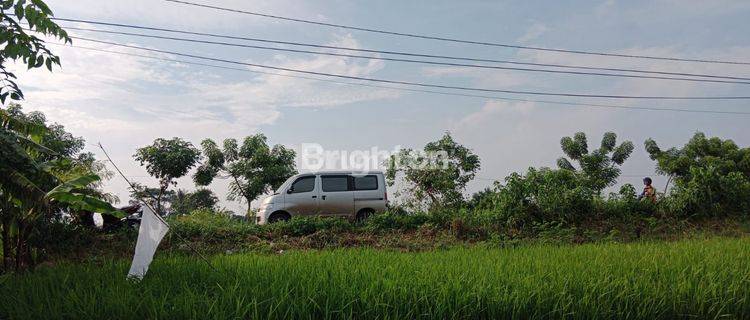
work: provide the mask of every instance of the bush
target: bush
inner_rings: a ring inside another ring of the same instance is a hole
[[[258,235],[262,232],[262,227],[246,221],[240,221],[223,212],[218,212],[208,209],[198,209],[187,215],[183,215],[170,219],[170,225],[174,232],[186,238],[202,238],[208,241],[217,241],[231,239],[241,239],[251,235]]]
[[[682,217],[725,217],[731,215],[737,215],[746,216],[750,210],[750,180],[739,172],[732,172],[724,174],[714,166],[703,167],[690,167],[690,180],[679,181],[673,191],[671,197],[666,199],[666,204],[670,211]]]
[[[264,227],[267,232],[275,236],[301,236],[310,235],[323,230],[334,232],[343,232],[352,230],[353,226],[347,219],[337,218],[313,217],[294,217],[288,221],[271,224]]]
[[[619,218],[625,218],[633,216],[649,216],[653,215],[656,209],[656,205],[650,201],[639,199],[634,186],[630,184],[625,184],[620,189],[618,193],[611,193],[607,199],[596,197],[594,204],[596,213],[601,214],[603,218],[608,218],[612,217]]]
[[[478,209],[492,211],[496,223],[510,227],[521,228],[533,222],[540,222],[559,221],[565,223],[579,223],[593,211],[595,192],[581,184],[581,177],[575,172],[568,170],[553,170],[548,168],[536,169],[530,167],[525,177],[515,172],[505,179],[505,185],[497,185],[493,196],[483,195],[485,199],[481,200]]]
[[[374,215],[368,218],[365,223],[364,229],[370,231],[401,230],[413,230],[429,222],[434,218],[429,215],[424,213],[415,213],[411,214],[400,211],[388,211],[383,213]]]

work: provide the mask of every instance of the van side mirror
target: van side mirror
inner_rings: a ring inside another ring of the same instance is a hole
[[[289,194],[293,193],[294,189],[295,188],[291,187],[285,192],[288,194]]]

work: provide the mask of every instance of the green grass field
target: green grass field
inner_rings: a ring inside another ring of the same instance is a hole
[[[535,246],[499,249],[480,246],[419,253],[408,253],[367,249],[287,252],[277,255],[234,255],[213,257],[216,273],[198,258],[181,256],[167,257],[158,255],[147,278],[141,284],[124,280],[129,261],[105,262],[44,267],[25,274],[2,276],[0,284],[0,318],[83,318],[138,319],[172,318],[226,319],[233,318],[368,318],[391,319],[434,318],[648,318],[750,318],[750,238],[714,238],[706,240],[626,244],[595,244],[576,246]]]

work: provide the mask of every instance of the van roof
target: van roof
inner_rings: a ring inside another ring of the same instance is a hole
[[[311,175],[332,174],[350,174],[355,175],[376,174],[383,174],[383,172],[378,170],[368,171],[361,171],[341,170],[331,170],[327,171],[323,171],[307,172],[297,174],[299,175]]]

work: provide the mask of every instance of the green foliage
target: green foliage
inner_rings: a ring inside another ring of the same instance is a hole
[[[514,173],[505,179],[505,184],[496,184],[493,194],[485,194],[477,209],[484,210],[490,210],[494,213],[496,221],[501,225],[517,228],[522,228],[533,222],[544,222],[555,221],[565,223],[578,223],[587,218],[592,211],[595,192],[586,185],[582,185],[580,174],[569,170],[555,170],[547,168],[536,169],[531,167],[525,175]]]
[[[374,215],[370,217],[365,221],[364,228],[370,231],[378,231],[378,232],[394,230],[413,230],[431,221],[432,217],[431,215],[424,213],[407,214],[402,212],[388,211],[383,213]]]
[[[231,177],[228,196],[228,200],[244,199],[249,204],[260,196],[277,188],[288,178],[297,173],[294,162],[295,152],[280,145],[269,147],[265,135],[258,134],[245,138],[241,146],[233,139],[226,139],[223,143],[223,149],[219,147],[217,143],[210,139],[204,140],[201,144],[203,152],[207,159],[205,163],[199,167],[193,177],[196,184],[202,186],[209,185],[218,174],[223,173]]]
[[[194,167],[200,158],[200,151],[189,142],[183,140],[180,138],[176,137],[168,140],[160,138],[155,140],[152,145],[140,148],[135,152],[134,157],[142,165],[146,164],[146,169],[149,174],[159,180],[159,192],[155,195],[156,199],[156,210],[162,212],[162,205],[161,200],[164,193],[170,185],[176,185],[176,179],[186,175],[189,170]]]
[[[120,218],[124,217],[124,213],[115,208],[109,203],[97,197],[87,194],[90,185],[102,179],[98,175],[92,174],[88,174],[63,183],[54,188],[46,194],[46,198],[64,204],[70,208],[77,211],[85,211],[110,214]]]
[[[269,225],[264,229],[275,237],[286,236],[302,236],[311,235],[323,231],[337,233],[353,230],[353,226],[348,220],[335,218],[309,217],[294,217],[288,221],[280,222]]]
[[[49,235],[44,233],[45,227],[52,219],[53,213],[64,210],[74,215],[81,211],[92,210],[100,210],[106,212],[116,212],[106,201],[107,197],[100,189],[98,172],[107,172],[103,165],[95,160],[91,154],[80,153],[84,140],[75,137],[65,131],[63,127],[55,124],[48,125],[43,114],[34,112],[27,114],[22,113],[20,106],[13,104],[6,110],[0,110],[0,220],[2,224],[3,266],[5,270],[26,268],[32,262],[39,249],[30,245],[30,238],[42,239]]]
[[[173,231],[187,237],[200,240],[209,243],[216,243],[230,241],[243,241],[250,237],[270,237],[272,240],[290,236],[295,237],[306,236],[321,232],[339,233],[352,230],[355,226],[345,219],[314,217],[295,217],[288,221],[261,226],[245,220],[241,220],[224,213],[206,209],[198,209],[189,214],[176,216],[170,222]]]
[[[208,209],[198,209],[188,214],[171,217],[169,221],[172,232],[179,234],[190,239],[199,240],[208,243],[213,243],[225,241],[232,243],[245,240],[249,236],[256,236],[260,234],[261,227],[251,223],[241,221],[237,221],[224,212],[219,212]]]
[[[161,190],[159,187],[149,187],[139,183],[135,182],[129,190],[130,199],[130,204],[140,204],[142,200],[155,209],[157,205],[156,199]],[[176,192],[173,190],[163,190],[161,197],[161,206],[163,211],[169,211],[171,205],[176,196]]]
[[[739,148],[731,139],[723,140],[717,137],[708,138],[702,133],[698,132],[681,148],[671,148],[665,151],[661,150],[653,139],[646,140],[645,147],[651,158],[657,162],[657,169],[660,173],[672,176],[678,181],[685,182],[691,180],[691,168],[705,168],[712,166],[721,174],[728,174],[732,172],[738,172],[750,179],[750,148]]]
[[[171,203],[171,212],[178,214],[186,214],[200,209],[215,210],[216,206],[219,201],[218,197],[209,189],[199,189],[193,192],[186,192],[182,190],[178,190]]]
[[[200,157],[200,151],[194,147],[191,143],[176,137],[168,140],[160,138],[155,140],[152,145],[139,148],[133,157],[142,164],[140,165],[146,165],[146,170],[154,177],[160,180],[165,180],[168,184],[173,183],[174,179],[184,176],[196,163]]]
[[[607,199],[599,197],[595,198],[595,207],[594,211],[606,218],[616,217],[617,218],[627,218],[635,216],[651,216],[655,213],[656,205],[650,201],[646,201],[639,199],[635,187],[630,184],[625,184],[620,189],[618,193],[611,193]]]
[[[49,7],[41,0],[3,0],[0,4],[0,45],[4,46],[0,52],[0,72],[3,85],[0,89],[0,101],[4,104],[9,95],[12,100],[23,100],[23,93],[15,82],[16,76],[7,70],[7,62],[21,60],[27,65],[28,69],[45,67],[51,72],[54,65],[60,65],[60,59],[46,48],[44,41],[32,34],[27,33],[28,29],[36,33],[62,40],[67,43],[72,43],[71,39],[63,29],[51,20],[53,14]],[[22,26],[23,21],[29,26]]]
[[[588,145],[586,135],[582,132],[578,132],[572,137],[565,137],[561,139],[561,147],[565,154],[572,160],[578,163],[584,184],[589,188],[599,193],[605,188],[614,184],[621,173],[619,166],[623,164],[629,157],[635,147],[632,142],[626,141],[618,146],[616,144],[616,134],[611,132],[605,133],[602,139],[600,148],[596,149],[591,152],[588,151]],[[559,168],[572,171],[577,171],[571,161],[565,158],[559,158],[557,162]]]
[[[409,200],[414,207],[421,209],[425,207],[432,208],[444,206],[459,206],[464,202],[463,193],[468,182],[472,181],[480,166],[480,158],[466,147],[456,142],[447,131],[440,140],[428,143],[420,153],[410,149],[403,149],[398,154],[391,157],[387,164],[386,176],[389,186],[393,186],[399,174],[403,175],[403,180],[407,187]]]
[[[675,186],[666,202],[668,209],[680,216],[722,216],[736,214],[747,215],[750,205],[750,189],[748,185],[750,181],[750,148],[740,148],[731,140],[723,140],[717,137],[708,138],[702,133],[698,132],[681,148],[671,148],[663,152],[654,140],[648,139],[645,143],[645,147],[652,160],[657,161],[657,171],[675,179]]]
[[[670,211],[682,216],[715,217],[721,217],[733,215],[747,216],[750,211],[750,179],[739,172],[732,172],[725,174],[719,169],[710,165],[706,167],[691,167],[689,180],[679,180],[670,197],[666,199],[665,203]]]

